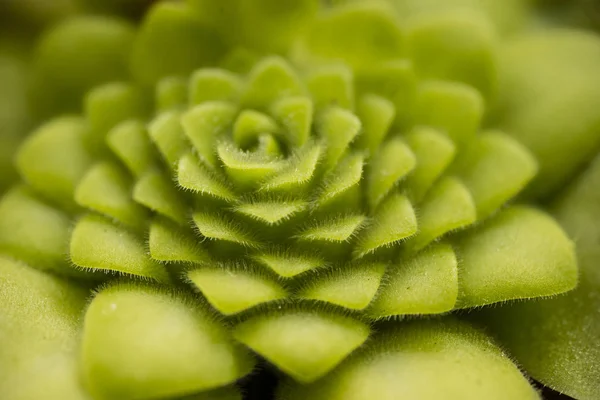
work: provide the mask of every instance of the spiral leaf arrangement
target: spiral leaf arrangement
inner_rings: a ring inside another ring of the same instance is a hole
[[[15,161],[24,183],[8,192],[0,202],[0,248],[4,254],[37,267],[85,281],[97,287],[85,313],[79,355],[85,386],[94,398],[184,398],[231,399],[238,395],[232,384],[253,371],[258,355],[288,376],[279,394],[282,399],[355,399],[408,384],[407,395],[423,396],[423,392],[411,392],[412,372],[433,363],[447,372],[455,362],[470,363],[497,376],[481,385],[479,395],[487,396],[507,383],[510,398],[537,398],[536,392],[506,356],[480,332],[460,321],[416,318],[518,299],[552,296],[573,289],[578,282],[574,246],[551,216],[529,206],[511,204],[539,172],[536,157],[514,138],[498,130],[482,129],[486,100],[493,88],[477,74],[448,77],[427,63],[440,38],[423,26],[412,32],[412,61],[393,59],[365,66],[360,54],[330,45],[349,25],[358,27],[354,35],[381,30],[393,39],[395,24],[383,9],[357,5],[328,14],[296,49],[298,57],[267,56],[236,65],[233,54],[221,67],[200,68],[185,78],[175,76],[159,79],[154,88],[154,106],[146,91],[133,84],[111,83],[97,87],[86,96],[83,116],[54,118],[36,130],[21,147]],[[433,352],[420,358],[404,349],[447,349],[443,362]],[[485,55],[471,63],[484,75],[488,61]],[[391,370],[403,377],[399,382],[382,381]],[[72,304],[86,302],[84,291],[73,295]],[[17,262],[3,258],[2,266],[8,270]],[[443,379],[454,382],[462,379],[449,373]],[[392,321],[410,319],[398,328]],[[325,54],[336,62],[321,62]]]

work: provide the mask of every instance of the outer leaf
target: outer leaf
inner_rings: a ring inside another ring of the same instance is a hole
[[[458,307],[474,307],[506,300],[555,295],[573,289],[577,283],[577,266],[573,244],[553,219],[541,212],[527,207],[514,207],[508,209],[486,223],[479,229],[471,231],[458,241],[457,253],[461,261],[459,269],[459,292]]]
[[[324,311],[308,310],[289,308],[269,312],[253,316],[235,327],[233,333],[234,337],[268,360],[300,382],[310,382],[324,375],[337,365],[351,352],[364,342],[369,334],[369,328],[363,323],[351,318]]]
[[[330,374],[316,382],[305,386],[289,382],[281,387],[277,398],[281,400],[298,400],[302,399],[321,400],[396,400],[400,397],[409,399],[488,400],[519,399],[528,400],[539,399],[538,395],[518,369],[487,336],[468,325],[451,319],[409,322],[399,327],[387,329],[377,335]]]
[[[232,382],[250,372],[253,362],[249,355],[232,343],[226,330],[194,298],[165,289],[128,283],[119,283],[104,289],[93,300],[86,313],[82,341],[82,366],[86,385],[95,398],[105,399],[124,398],[154,398],[176,396],[215,388]]]

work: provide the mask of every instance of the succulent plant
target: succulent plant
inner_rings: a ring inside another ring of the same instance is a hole
[[[490,14],[503,33],[518,29],[489,2],[459,1],[447,10],[434,1],[347,2],[325,6],[315,2],[233,1],[225,7],[212,1],[197,0],[184,4],[161,2],[151,9],[133,38],[133,27],[87,19],[64,24],[41,42],[36,67],[42,112],[52,116],[23,141],[14,161],[22,181],[0,199],[0,309],[8,317],[0,322],[0,339],[12,345],[0,354],[0,365],[11,371],[0,382],[0,391],[6,399],[240,399],[239,381],[252,381],[262,368],[277,371],[277,399],[534,399],[540,396],[528,377],[580,399],[593,399],[600,384],[597,305],[595,202],[597,162],[545,212],[538,199],[549,199],[594,157],[600,145],[600,117],[594,107],[600,104],[600,80],[593,75],[600,63],[600,39],[574,30],[519,34],[515,39],[498,39]],[[57,115],[60,110],[76,111],[79,94],[99,83],[85,95],[80,115]],[[506,15],[525,15],[525,3],[514,1]],[[102,45],[100,53],[86,44],[91,39]]]

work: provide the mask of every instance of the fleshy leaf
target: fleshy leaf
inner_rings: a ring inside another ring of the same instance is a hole
[[[382,286],[377,294],[375,299],[367,311],[373,318],[381,318],[398,315],[427,314],[435,314],[451,311],[455,305],[458,293],[458,281],[457,260],[451,246],[444,244],[437,244],[429,247],[415,256],[400,259],[396,264],[389,267]]]
[[[155,152],[147,134],[142,124],[136,121],[127,121],[118,125],[109,132],[107,136],[107,143],[112,152],[118,157],[134,176],[139,177],[150,168],[155,162]]]
[[[155,260],[163,262],[184,262],[197,263],[210,261],[210,257],[207,251],[201,245],[197,237],[189,230],[176,225],[169,221],[161,218],[157,218],[150,224],[148,245],[149,245],[150,256]]]
[[[275,225],[288,219],[293,215],[304,210],[307,206],[307,202],[296,200],[289,201],[285,200],[272,200],[261,201],[259,200],[240,204],[233,209],[237,212],[243,214],[266,224],[271,225]]]
[[[357,244],[355,250],[355,257],[360,257],[373,252],[380,248],[392,245],[417,233],[417,219],[413,208],[410,202],[404,195],[392,194],[381,205],[376,212],[371,224],[364,229],[357,238]]]
[[[44,399],[87,400],[89,396],[80,384],[77,358],[79,342],[80,319],[90,292],[78,286],[73,282],[48,274],[2,256],[0,260],[0,313],[2,317],[0,324],[0,340],[4,343],[11,343],[0,351],[0,363],[3,367],[0,389],[3,397],[9,399]]]
[[[331,269],[308,279],[296,296],[308,299],[319,300],[338,305],[350,309],[361,310],[368,306],[375,295],[380,285],[382,277],[386,268],[385,264],[374,262],[365,262],[352,265],[345,265]]]
[[[180,116],[178,112],[174,111],[168,111],[160,114],[150,122],[148,129],[149,135],[152,141],[157,147],[167,164],[172,168],[176,166],[180,158],[188,149],[187,141],[180,120]]]
[[[276,134],[279,130],[279,128],[274,120],[267,115],[253,110],[245,110],[240,113],[235,122],[233,128],[233,140],[241,149],[249,149],[253,147],[261,134]]]
[[[328,202],[335,198],[360,182],[362,175],[364,160],[364,156],[359,153],[353,153],[342,159],[336,167],[325,176],[319,195],[319,203],[323,204]]]
[[[162,282],[169,282],[170,278],[163,266],[154,261],[148,256],[144,243],[135,235],[124,229],[113,224],[103,217],[92,215],[86,215],[77,222],[73,231],[70,244],[70,253],[71,261],[76,265],[85,269],[113,272],[133,275]]]
[[[400,392],[404,398],[425,399],[469,400],[482,399],[497,400],[510,399],[536,400],[540,398],[536,391],[507,356],[486,335],[467,324],[450,319],[435,320],[420,320],[389,327],[380,332],[358,351],[327,376],[311,384],[299,384],[289,381],[280,386],[277,400],[299,400],[303,399],[320,400],[396,400]]]
[[[411,172],[415,167],[417,161],[410,148],[406,145],[402,139],[396,137],[389,140],[381,146],[379,150],[373,157],[368,168],[367,177],[367,196],[370,208],[374,209],[400,180]]]
[[[343,215],[339,216],[335,216],[327,220],[319,220],[315,221],[309,226],[301,230],[297,237],[302,240],[311,241],[342,242],[348,241],[362,225],[365,221],[366,217],[362,215]]]
[[[58,272],[69,273],[71,268],[64,268],[67,262],[68,242],[70,235],[71,222],[69,216],[60,210],[45,203],[24,187],[15,187],[5,194],[0,201],[0,251],[17,259],[23,260],[40,269],[51,269]]]
[[[536,174],[538,169],[536,161],[528,150],[508,136],[498,132],[488,132],[473,140],[465,151],[461,155],[455,166],[455,170],[471,193],[477,209],[478,219],[482,219],[490,215],[518,193],[531,181]]]
[[[479,93],[471,87],[464,84],[453,82],[433,81],[421,84],[417,93],[415,112],[413,119],[413,124],[431,127],[447,134],[452,141],[458,146],[468,143],[474,136],[479,128],[483,116],[484,106],[484,101]]]
[[[107,399],[120,398],[153,398],[177,396],[215,388],[228,384],[245,375],[252,369],[253,361],[251,357],[232,342],[226,329],[195,299],[182,293],[177,293],[167,289],[130,283],[116,283],[100,291],[92,301],[85,315],[81,351],[84,380],[88,389],[95,398]]]
[[[269,251],[258,253],[252,257],[258,262],[265,265],[279,275],[285,278],[290,278],[310,270],[321,267],[325,265],[325,261],[314,254],[293,254],[281,251]]]
[[[191,105],[199,104],[210,101],[236,101],[241,87],[241,79],[236,75],[224,70],[207,68],[198,70],[191,76],[189,86],[189,101]]]
[[[50,198],[63,204],[70,205],[74,204],[72,198],[76,186],[81,177],[85,174],[92,161],[83,143],[85,129],[84,121],[75,118],[65,117],[47,123],[39,128],[26,140],[18,151],[16,161],[19,172],[26,182],[37,191]]]
[[[316,110],[321,111],[330,106],[336,106],[350,110],[354,110],[354,90],[353,73],[346,65],[336,65],[322,67],[310,73],[307,79],[307,85],[313,100]]]
[[[542,212],[527,207],[512,207],[499,214],[478,229],[469,232],[457,241],[456,251],[460,260],[459,273],[459,298],[457,304],[459,308],[479,306],[509,300],[553,295],[572,290],[577,284],[577,264],[574,251],[574,245],[554,220]]]
[[[375,154],[380,145],[384,140],[396,116],[396,110],[393,103],[389,100],[380,96],[370,94],[361,97],[357,109],[357,114],[362,123],[362,131],[356,142],[357,147],[367,150],[370,155]]]
[[[322,153],[322,146],[317,144],[309,144],[297,153],[292,156],[285,166],[284,166],[270,178],[261,185],[261,190],[272,191],[291,192],[295,189],[300,188],[309,182],[314,176],[317,165]]]
[[[215,147],[217,140],[233,123],[236,112],[235,107],[231,104],[224,102],[214,101],[212,102],[206,102],[189,109],[182,117],[181,121],[185,134],[199,154],[202,160],[212,167],[216,166],[217,159],[216,158]]]
[[[216,240],[220,240],[238,244],[247,247],[260,247],[260,243],[254,238],[252,234],[248,232],[242,224],[225,216],[213,214],[209,212],[195,212],[192,216],[193,220],[201,235],[209,239]]]
[[[277,57],[270,57],[264,59],[254,66],[248,78],[248,81],[242,95],[241,102],[245,107],[266,110],[270,107],[272,103],[283,97],[301,95],[303,94],[301,82],[296,73],[283,58]]]
[[[417,161],[415,168],[405,181],[404,186],[410,199],[419,202],[424,196],[432,185],[448,167],[454,158],[456,151],[454,143],[445,135],[434,129],[426,127],[416,127],[407,134],[405,139],[415,156]]]
[[[214,172],[205,167],[194,155],[188,153],[180,159],[177,171],[177,177],[180,187],[197,193],[204,194],[229,201],[236,201],[236,196],[233,191],[225,181]]]
[[[600,217],[600,159],[596,159],[589,169],[580,176],[552,206],[554,214],[569,235],[576,240],[576,249],[580,272],[579,282],[576,289],[566,294],[548,299],[537,299],[525,302],[513,302],[502,306],[484,309],[484,315],[479,315],[510,351],[519,361],[522,367],[535,379],[560,392],[579,399],[593,399],[597,397],[600,380],[600,367],[598,363],[600,356],[600,317],[600,276],[598,270],[600,227],[597,222]],[[550,251],[551,246],[542,251]]]
[[[294,96],[290,97],[286,97],[274,103],[270,110],[272,114],[284,128],[284,133],[291,145],[297,146],[299,148],[303,146],[310,137],[313,114],[313,104],[311,100],[305,97]]]
[[[160,214],[165,216],[179,223],[186,223],[188,219],[187,213],[188,208],[182,196],[181,192],[177,191],[174,183],[162,172],[156,169],[152,169],[142,176],[135,184],[133,190],[133,199],[137,202]]]
[[[236,326],[233,331],[234,338],[246,345],[295,379],[301,382],[311,382],[326,374],[367,339],[370,329],[366,324],[352,318],[325,311],[284,308],[253,316]]]
[[[117,166],[109,162],[101,162],[92,167],[81,180],[77,187],[74,197],[75,201],[82,207],[95,211],[118,221],[128,226],[139,229],[145,226],[148,215],[145,209],[134,201],[131,196],[131,189],[132,183],[126,173]]]
[[[157,112],[164,112],[181,108],[187,104],[187,81],[181,77],[175,76],[170,76],[161,79],[156,85],[155,94],[155,107]]]
[[[136,78],[147,84],[153,84],[165,76],[178,75],[188,75],[197,68],[207,65],[214,65],[224,52],[224,46],[219,36],[196,16],[188,6],[184,4],[167,2],[156,4],[148,13],[136,36],[131,56],[131,68]]]
[[[342,108],[336,107],[332,107],[322,114],[318,127],[318,131],[320,135],[326,142],[326,148],[325,165],[327,169],[333,168],[346,151],[349,145],[358,134],[361,128],[361,122],[354,114]]]
[[[273,278],[263,273],[246,268],[221,265],[203,267],[189,271],[186,276],[202,293],[211,305],[224,315],[229,315],[238,313],[263,303],[282,299],[287,297],[286,290]]]
[[[259,183],[268,179],[285,166],[285,163],[281,159],[257,152],[249,152],[241,150],[229,141],[223,141],[217,145],[217,153],[220,160],[221,161],[228,176],[238,187],[245,189],[256,187]]]
[[[420,205],[417,220],[418,220],[419,232],[405,243],[404,248],[411,252],[419,251],[435,240],[452,231],[460,229],[470,225],[476,221],[477,217],[477,211],[472,196],[465,186],[457,179],[448,177],[442,180],[432,188]]]

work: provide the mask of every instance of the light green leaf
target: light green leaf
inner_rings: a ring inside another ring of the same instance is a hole
[[[16,158],[17,167],[22,177],[32,188],[51,199],[72,207],[74,190],[79,180],[85,173],[92,162],[91,157],[85,148],[83,141],[85,129],[84,121],[71,117],[64,117],[49,122],[43,125],[31,134],[18,151]]]
[[[285,165],[284,161],[280,158],[276,158],[266,154],[262,154],[258,152],[252,152],[240,150],[235,144],[228,140],[224,140],[217,145],[217,154],[224,167],[229,179],[235,183],[237,187],[244,189],[251,189],[256,187],[262,182],[266,180],[282,169]]]
[[[351,188],[359,184],[362,174],[364,162],[364,158],[363,154],[357,153],[351,153],[342,159],[335,168],[325,175],[318,197],[318,200],[321,205],[329,202]]]
[[[358,258],[362,257],[383,247],[391,246],[413,235],[417,232],[417,219],[411,203],[404,195],[392,194],[383,202],[374,215],[370,224],[359,234],[354,252],[354,256]]]
[[[361,122],[356,115],[340,107],[331,107],[322,114],[317,128],[319,135],[325,140],[326,146],[326,155],[324,161],[326,169],[331,169],[337,164],[339,160],[344,154],[350,144],[359,133],[361,128]]]
[[[271,109],[271,113],[284,128],[284,134],[291,145],[300,148],[305,145],[309,138],[311,133],[311,129],[313,114],[313,103],[309,98],[296,96],[292,96],[283,98],[272,105]]]
[[[191,105],[195,105],[211,101],[237,101],[242,83],[240,78],[236,75],[225,70],[210,68],[206,68],[198,70],[192,74],[189,84],[189,101]]]
[[[187,81],[181,77],[175,76],[169,76],[164,78],[163,78],[156,84],[155,91],[155,110],[159,113],[182,108],[187,104]]]
[[[450,232],[467,227],[475,222],[477,218],[477,211],[472,197],[465,185],[455,178],[448,177],[440,181],[429,191],[422,204],[420,203],[417,220],[418,220],[419,232],[414,236],[407,240],[404,246],[405,251],[409,252],[415,252],[421,250],[435,240]]]
[[[410,148],[406,145],[402,139],[396,137],[389,140],[381,146],[377,153],[375,153],[367,169],[367,199],[371,209],[375,209],[384,198],[401,179],[409,174],[416,166],[416,159]]]
[[[232,342],[226,329],[193,297],[164,288],[131,283],[117,283],[100,291],[92,301],[85,316],[81,349],[81,357],[84,380],[89,391],[98,399],[133,398],[156,398],[186,395],[194,392],[213,389],[230,383],[250,372],[253,366],[252,358]]]
[[[118,125],[109,132],[106,139],[108,145],[110,149],[123,163],[134,176],[139,177],[155,164],[155,151],[144,127],[140,122],[132,120],[124,122]]]
[[[169,167],[175,168],[181,156],[190,149],[184,133],[180,120],[180,114],[176,111],[169,111],[158,114],[150,123],[148,127],[148,132],[152,141],[157,147]]]
[[[279,128],[274,120],[268,115],[252,110],[243,110],[239,115],[236,120],[233,127],[233,141],[241,148],[247,150],[251,148],[257,144],[258,139],[261,134],[278,134]]]
[[[382,277],[386,269],[386,265],[382,263],[372,262],[363,262],[350,265],[344,265],[331,269],[329,269],[312,277],[308,277],[297,294],[298,297],[303,298],[323,301],[351,309],[357,310],[361,310],[368,306],[375,295],[380,285]]]
[[[307,203],[300,200],[283,200],[260,200],[247,202],[238,205],[233,209],[237,212],[269,225],[276,225],[286,220],[307,208]]]
[[[352,70],[343,64],[338,65],[328,66],[321,67],[311,72],[306,79],[308,88],[317,111],[322,111],[331,106],[337,106],[352,111],[354,108],[354,83]]]
[[[365,221],[366,217],[362,215],[341,215],[337,216],[332,216],[328,219],[324,220],[316,220],[309,223],[307,227],[303,228],[296,237],[302,240],[309,241],[342,242],[349,241],[352,237],[358,231]]]
[[[181,262],[198,263],[210,261],[210,256],[201,244],[199,240],[190,229],[186,229],[162,218],[155,218],[151,225],[150,223],[148,244],[151,258],[158,261],[165,262]]]
[[[502,212],[477,229],[469,232],[458,240],[456,250],[461,262],[459,268],[459,298],[457,304],[459,308],[474,307],[509,300],[555,295],[573,289],[577,283],[577,265],[573,244],[554,220],[542,212],[527,207],[512,207]]]
[[[177,171],[177,180],[180,187],[184,189],[190,190],[196,193],[204,194],[232,202],[236,201],[237,197],[228,183],[222,177],[218,176],[216,172],[210,170],[199,160],[192,153],[187,153],[180,159]]]
[[[191,108],[182,115],[181,122],[185,134],[199,154],[202,160],[210,166],[215,167],[217,162],[215,150],[217,139],[227,131],[233,124],[236,113],[236,107],[229,103],[217,101],[210,101]]]
[[[301,382],[311,382],[326,374],[366,340],[369,334],[369,327],[362,322],[352,318],[330,312],[313,310],[308,311],[292,306],[252,316],[235,327],[233,331],[234,338],[249,347],[295,379]]]
[[[80,206],[102,214],[135,229],[140,229],[145,226],[148,216],[147,210],[138,204],[132,199],[131,192],[132,182],[128,175],[117,166],[109,162],[100,162],[92,167],[81,180],[76,189],[74,199]]]
[[[385,139],[396,116],[396,110],[394,104],[389,100],[377,95],[368,94],[361,97],[357,109],[357,114],[362,123],[362,131],[356,141],[356,146],[361,149],[367,150],[369,155],[375,154],[380,145]]]
[[[472,87],[456,82],[433,81],[422,83],[418,90],[413,121],[413,125],[431,127],[445,133],[459,147],[471,141],[479,129],[484,111],[484,101],[480,94]]]
[[[164,267],[149,257],[142,239],[124,229],[113,224],[105,218],[89,214],[83,217],[78,221],[72,233],[70,244],[70,257],[72,262],[79,267],[86,269],[119,273],[137,276],[162,282],[169,282],[170,278]]]
[[[394,265],[390,266],[377,295],[367,311],[373,318],[383,318],[398,315],[412,315],[444,313],[452,310],[456,303],[458,292],[458,281],[457,260],[451,246],[444,244],[435,244],[414,256],[402,258]]]
[[[177,190],[174,182],[170,179],[161,171],[157,169],[152,169],[142,176],[135,184],[133,188],[133,199],[140,204],[181,224],[188,223],[188,207],[181,193]]]
[[[320,400],[397,400],[399,395],[408,399],[476,400],[485,399],[494,400],[515,399],[532,400],[541,399],[536,391],[507,356],[484,334],[465,323],[449,319],[435,320],[420,320],[389,327],[378,334],[327,376],[309,385],[302,385],[288,381],[280,386],[277,400],[299,400],[303,399]]]
[[[4,257],[0,257],[0,316],[0,341],[5,344],[0,352],[0,363],[3,367],[0,377],[0,392],[5,399],[87,400],[91,399],[80,384],[77,358],[81,315],[90,292],[70,281],[45,273]]]
[[[229,217],[222,215],[212,214],[208,211],[193,213],[192,218],[201,235],[209,239],[225,241],[241,245],[241,246],[253,248],[260,247],[260,244],[253,234],[246,229],[243,224]]]
[[[528,150],[508,136],[498,132],[488,132],[473,140],[457,161],[454,169],[471,193],[477,209],[478,219],[482,219],[490,215],[521,191],[533,178],[536,174],[538,169],[536,161]]]
[[[303,148],[292,155],[284,166],[270,178],[261,185],[260,190],[267,191],[279,191],[285,193],[289,193],[302,188],[314,177],[318,162],[323,152],[323,147],[315,143],[309,143]]]
[[[291,278],[307,271],[325,266],[325,261],[316,254],[309,254],[301,253],[295,254],[288,251],[279,251],[273,250],[271,251],[261,252],[252,256],[253,259],[266,266],[279,275],[285,278]]]
[[[211,305],[224,315],[229,315],[238,313],[267,302],[283,299],[288,296],[284,287],[271,276],[248,268],[225,265],[217,265],[213,266],[205,266],[188,272],[187,277],[203,294]]]

